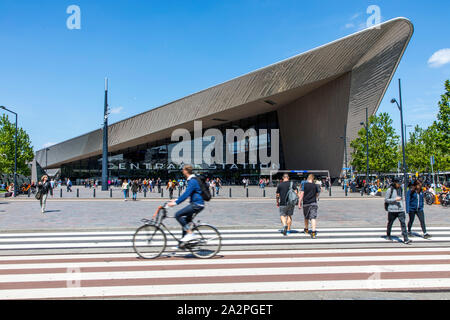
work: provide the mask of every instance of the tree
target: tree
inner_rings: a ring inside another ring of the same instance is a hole
[[[425,130],[418,126],[416,126],[413,132],[410,134],[408,142],[406,144],[405,151],[407,160],[407,164],[409,171],[414,172],[429,172],[430,167],[429,148],[430,150],[429,138],[427,135]]]
[[[14,173],[15,145],[15,123],[11,123],[7,115],[2,115],[0,118],[0,173]],[[34,159],[34,154],[30,139],[27,133],[22,128],[18,128],[17,143],[17,173],[27,176],[31,174],[28,164],[30,162]]]
[[[398,149],[399,141],[399,137],[396,133],[392,125],[393,122],[388,113],[382,113],[379,115],[371,116],[369,119],[369,168],[371,172],[382,173],[393,172],[397,166],[399,158]],[[353,148],[351,165],[359,172],[366,172],[366,130],[364,126],[358,133],[358,138],[352,141],[350,145]]]
[[[439,112],[436,120],[431,126],[426,129],[422,129],[416,126],[414,132],[410,134],[410,138],[406,146],[407,162],[411,171],[426,172],[431,172],[430,156],[434,156],[435,162],[433,166],[435,171],[450,171],[450,135],[449,131],[450,103],[450,82],[448,79],[445,83],[446,92],[441,97],[439,104]]]
[[[439,110],[436,121],[427,129],[427,133],[431,146],[429,155],[435,155],[435,169],[441,171],[446,171],[450,170],[450,95],[450,80],[445,81],[445,88],[446,92],[441,96],[441,100],[439,103]]]

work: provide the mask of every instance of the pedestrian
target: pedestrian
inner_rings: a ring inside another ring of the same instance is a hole
[[[66,187],[67,185],[67,189],[66,192],[72,192],[72,183],[69,177],[67,180]]]
[[[135,201],[137,200],[137,194],[139,190],[139,184],[138,180],[134,180],[132,183],[131,188],[132,196],[132,200]]]
[[[219,178],[217,178],[216,181],[215,185],[216,189],[216,195],[219,195],[219,193],[221,186],[221,182]]]
[[[299,205],[299,209],[302,209],[302,204],[303,202],[304,225],[304,234],[310,234],[311,238],[315,239],[317,235],[317,229],[316,231],[317,224],[318,210],[318,206],[317,202],[320,194],[320,186],[314,182],[314,175],[310,174],[307,179],[306,183],[303,184],[300,193]],[[308,228],[311,224],[311,230]]]
[[[424,212],[424,195],[422,187],[422,183],[416,179],[408,191],[406,199],[406,211],[409,215],[408,230],[408,235],[412,237],[412,228],[416,215],[418,216],[423,234],[423,238],[428,239],[432,237],[427,233],[426,228]]]
[[[123,179],[122,188],[123,193],[124,197],[124,201],[127,201],[128,192],[129,186],[128,181],[127,179]]]
[[[172,180],[169,180],[167,184],[166,189],[170,190],[169,191],[169,197],[172,201],[173,198],[174,184]]]
[[[36,197],[40,202],[41,213],[43,214],[45,213],[47,197],[48,197],[48,193],[51,192],[52,187],[51,186],[50,182],[48,180],[48,176],[44,175],[38,185],[38,191]]]
[[[289,181],[289,175],[284,173],[283,178],[283,182],[279,183],[276,190],[276,196],[277,208],[279,208],[280,214],[280,219],[283,226],[282,232],[285,237],[291,233],[292,219],[293,213],[294,215],[295,204],[288,203],[288,194],[290,190],[293,190],[298,197],[298,192],[297,187],[293,182]]]
[[[387,238],[388,240],[392,240],[391,235],[392,226],[395,220],[398,218],[400,222],[405,245],[406,244],[410,244],[412,241],[408,237],[405,219],[405,211],[403,206],[401,185],[398,178],[394,178],[392,184],[386,193],[385,202],[385,209],[387,209],[388,213]]]

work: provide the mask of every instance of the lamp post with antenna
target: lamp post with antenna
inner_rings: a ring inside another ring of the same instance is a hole
[[[401,79],[399,79],[399,103],[394,97],[391,101],[392,104],[396,104],[400,112],[401,123],[402,143],[403,163],[403,171],[404,177],[403,181],[404,187],[403,193],[404,195],[407,189],[407,177],[406,164],[405,145],[405,141],[404,132],[403,127],[404,129],[403,118],[403,107],[402,103],[401,84]]]

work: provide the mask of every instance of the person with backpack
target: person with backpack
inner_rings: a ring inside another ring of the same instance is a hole
[[[316,229],[318,212],[318,206],[317,202],[320,194],[320,186],[314,182],[314,175],[310,174],[307,179],[306,183],[303,184],[300,193],[300,197],[298,207],[302,210],[302,202],[303,204],[304,221],[305,225],[304,232],[306,234],[310,234],[311,238],[315,240],[317,233]],[[311,230],[309,230],[309,226],[311,223]]]
[[[47,175],[44,175],[41,179],[41,180],[38,184],[38,191],[36,195],[36,199],[40,201],[41,213],[44,214],[45,212],[47,198],[49,193],[52,193],[52,188]]]
[[[194,214],[201,212],[205,206],[205,200],[209,202],[210,196],[209,189],[206,185],[203,177],[196,177],[193,173],[193,167],[190,165],[185,165],[182,170],[183,175],[187,178],[187,186],[186,190],[179,198],[168,203],[169,208],[180,204],[189,198],[190,200],[190,204],[177,212],[176,211],[175,217],[182,227],[182,236],[181,242],[187,242],[197,238],[190,229],[190,223]]]
[[[385,209],[388,213],[387,238],[388,240],[392,240],[391,235],[392,226],[394,222],[398,217],[401,225],[402,233],[404,240],[404,244],[409,244],[413,241],[407,238],[408,237],[405,219],[405,211],[403,206],[402,195],[402,191],[400,182],[398,178],[394,178],[392,184],[386,193],[385,200]]]
[[[282,232],[284,236],[286,236],[291,233],[292,219],[294,212],[295,207],[298,202],[298,193],[296,184],[289,180],[289,175],[284,173],[283,178],[283,182],[279,183],[277,187],[276,194],[277,207],[280,211],[280,219],[283,226]]]
[[[412,228],[416,215],[418,216],[423,234],[423,238],[428,239],[432,237],[427,233],[426,228],[424,212],[424,195],[422,187],[422,183],[416,179],[412,185],[410,189],[407,193],[406,200],[406,211],[409,215],[408,230],[408,235],[411,236],[412,234]]]

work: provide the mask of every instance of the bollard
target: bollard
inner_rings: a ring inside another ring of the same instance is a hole
[[[30,193],[31,193],[29,188],[28,193],[28,198],[30,198]]]
[[[146,189],[144,189],[144,198],[146,198],[146,193],[147,193]]]
[[[77,189],[77,195],[76,195],[78,199],[79,197],[79,189]]]
[[[181,194],[181,190],[179,187],[178,189],[178,196],[179,198]]]
[[[266,195],[266,191],[267,190],[263,189],[263,196],[265,199]]]
[[[62,198],[62,189],[60,189],[60,198]]]
[[[331,185],[329,188],[329,196],[331,197],[332,196]]]
[[[213,187],[212,192],[212,197],[215,197],[215,190]]]
[[[96,190],[94,187],[93,192],[93,198],[97,197],[96,196]]]
[[[110,188],[110,198],[112,198],[112,188]]]
[[[164,196],[164,192],[162,188],[161,190],[161,198],[165,197]]]
[[[232,191],[230,186],[229,191],[229,196],[231,199],[232,195]]]
[[[348,190],[349,189],[345,188],[345,195],[347,198],[348,194]]]
[[[246,188],[246,196],[248,199],[249,195],[249,190],[250,189]]]

